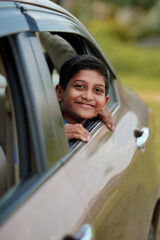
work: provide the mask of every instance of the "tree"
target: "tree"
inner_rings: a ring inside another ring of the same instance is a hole
[[[120,0],[122,1],[116,0],[102,0],[105,1],[107,3],[111,3],[120,7],[127,7],[125,6],[134,7],[140,7],[146,9],[148,9],[154,6],[158,1],[159,0]]]
[[[61,6],[67,10],[70,11],[71,10],[72,0],[55,0],[52,2],[54,2]]]

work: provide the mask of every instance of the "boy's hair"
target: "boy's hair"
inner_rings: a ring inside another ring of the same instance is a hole
[[[109,69],[108,71],[105,65],[101,60],[94,56],[84,55],[79,55],[70,59],[63,64],[60,70],[60,79],[59,83],[63,90],[65,90],[67,86],[70,79],[81,70],[93,70],[97,71],[100,75],[104,77],[105,83],[105,95],[109,94],[108,93],[109,85]]]

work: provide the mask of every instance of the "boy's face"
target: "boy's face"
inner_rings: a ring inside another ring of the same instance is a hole
[[[70,79],[67,86],[65,90],[63,90],[59,84],[56,88],[57,96],[58,96],[58,100],[61,101],[61,108],[63,116],[64,119],[69,123],[73,124],[77,123],[81,123],[83,124],[87,119],[91,119],[97,116],[97,115],[107,102],[109,98],[109,96],[105,97],[105,82],[104,77],[99,74],[96,70],[81,70]]]

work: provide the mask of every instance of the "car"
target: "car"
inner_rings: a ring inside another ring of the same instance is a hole
[[[94,239],[99,240],[133,240],[154,240],[158,227],[160,203],[160,178],[158,162],[156,156],[154,137],[154,128],[152,112],[131,90],[122,85],[109,61],[99,46],[83,25],[71,14],[56,4],[46,0],[28,0],[4,1],[0,0],[0,239],[7,240],[13,239],[20,240],[42,240],[46,239],[55,240],[79,239],[84,240]],[[110,73],[110,86],[109,93],[110,99],[107,106],[112,114],[115,130],[111,132],[100,119],[87,120],[85,126],[93,138],[87,143],[74,139],[68,142],[65,133],[60,107],[56,95],[55,86],[58,81],[60,67],[70,56],[82,54],[94,55],[103,61]]]

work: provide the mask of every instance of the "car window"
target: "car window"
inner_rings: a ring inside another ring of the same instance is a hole
[[[114,75],[105,60],[95,47],[85,39],[79,36],[74,34],[64,33],[58,33],[42,32],[37,34],[39,39],[48,64],[49,69],[52,76],[52,80],[55,87],[58,83],[59,81],[59,71],[62,64],[70,58],[76,55],[80,54],[84,54],[93,55],[99,58],[104,61],[106,65],[106,69],[108,68],[110,72],[110,85],[109,94],[110,98],[108,104],[107,102],[107,107],[112,111],[115,107],[117,105],[117,101],[113,84],[114,76]]]

